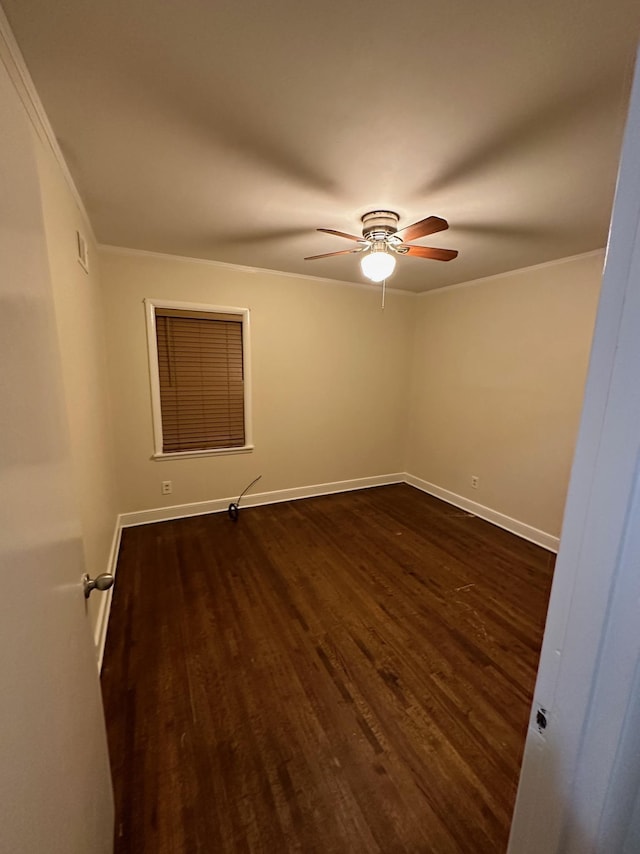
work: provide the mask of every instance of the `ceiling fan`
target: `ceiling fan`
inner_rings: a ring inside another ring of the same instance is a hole
[[[364,275],[374,282],[381,282],[393,273],[396,262],[395,255],[406,255],[442,261],[450,261],[457,257],[458,251],[413,245],[409,242],[448,228],[448,221],[436,216],[431,216],[398,230],[399,215],[393,212],[380,210],[367,213],[362,217],[362,237],[331,229],[319,228],[318,231],[352,240],[359,244],[356,248],[308,256],[304,260],[313,260],[340,255],[367,252],[361,260],[361,267]]]

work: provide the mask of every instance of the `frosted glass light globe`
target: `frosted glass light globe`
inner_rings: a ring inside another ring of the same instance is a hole
[[[392,274],[395,268],[396,260],[392,255],[384,251],[372,251],[361,259],[361,267],[363,274],[373,282],[381,282]]]

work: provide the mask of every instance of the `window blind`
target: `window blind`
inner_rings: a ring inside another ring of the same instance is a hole
[[[156,308],[156,328],[164,453],[222,448],[242,447],[245,443],[244,417],[243,332],[242,316]]]

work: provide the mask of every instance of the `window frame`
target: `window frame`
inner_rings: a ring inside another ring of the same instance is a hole
[[[252,400],[250,344],[250,312],[248,308],[224,306],[149,298],[144,298],[147,338],[154,447],[152,458],[156,460],[178,459],[192,457],[217,456],[251,452],[254,448],[252,428]],[[209,313],[241,315],[242,319],[243,368],[244,380],[244,427],[245,445],[237,447],[164,452],[163,445],[162,417],[158,355],[156,316],[156,308]]]

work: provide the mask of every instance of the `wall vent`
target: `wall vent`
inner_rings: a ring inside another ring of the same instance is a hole
[[[77,230],[76,234],[77,238],[77,259],[79,263],[88,274],[89,268],[88,249],[87,242],[81,233]]]

